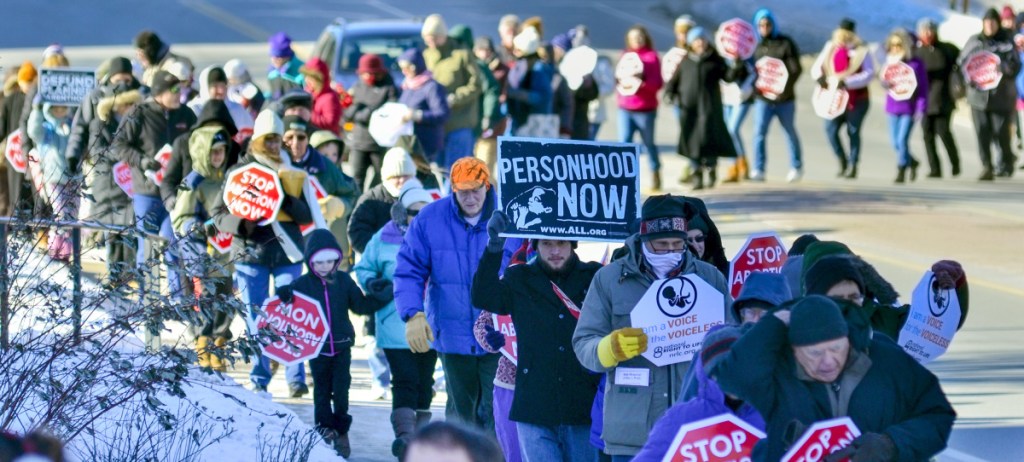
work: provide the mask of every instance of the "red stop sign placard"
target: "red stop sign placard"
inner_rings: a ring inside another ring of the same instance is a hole
[[[292,304],[285,304],[275,296],[266,301],[263,308],[264,314],[257,319],[257,329],[268,327],[282,339],[264,345],[264,355],[287,366],[294,365],[315,357],[319,354],[328,336],[330,327],[319,303],[314,299],[299,292],[293,292]]]
[[[755,81],[755,88],[766,98],[770,100],[776,100],[785,90],[789,77],[789,73],[785,63],[781,59],[765,56],[756,61],[755,66],[757,74],[757,78]]]
[[[738,295],[749,274],[756,271],[780,273],[787,256],[783,242],[775,232],[752,234],[730,263],[730,273],[729,278],[730,292],[734,300]]]
[[[165,144],[154,156],[154,158],[161,166],[160,170],[153,172],[145,172],[146,176],[152,180],[157,185],[161,184],[166,173],[167,166],[172,156],[172,148],[169,144]]]
[[[739,18],[734,18],[721,24],[715,34],[715,40],[716,46],[721,53],[733,59],[749,59],[753,54],[757,44],[757,40],[753,26],[744,20]]]
[[[888,87],[888,93],[894,100],[903,101],[910,99],[914,94],[918,84],[915,72],[913,68],[904,62],[889,63],[881,70],[881,79]]]
[[[218,231],[216,235],[208,238],[208,242],[212,248],[222,255],[230,252],[233,241],[233,234],[225,232]]]
[[[492,320],[496,330],[505,335],[505,344],[500,351],[502,355],[509,359],[512,363],[517,365],[518,357],[517,336],[514,324],[510,315],[504,315],[492,314]]]
[[[250,163],[232,171],[226,178],[223,196],[224,202],[232,215],[264,225],[275,219],[284,199],[284,192],[278,174],[269,168],[255,163]]]
[[[972,83],[981,91],[986,91],[994,89],[998,86],[1003,76],[1001,69],[1001,60],[997,55],[991,52],[982,50],[973,54],[968,58],[963,67],[963,71],[968,81]]]
[[[781,462],[820,462],[824,457],[849,445],[856,437],[860,436],[860,431],[848,416],[815,423],[810,427],[782,458]],[[844,459],[840,462],[848,462],[849,459]]]
[[[22,149],[23,141],[23,136],[21,130],[19,129],[8,135],[4,154],[9,166],[19,173],[25,174],[27,170],[27,160]]]
[[[131,168],[125,161],[119,161],[112,165],[112,172],[115,182],[129,197],[133,197],[134,193],[131,175]]]
[[[662,462],[734,462],[749,461],[755,444],[766,436],[764,433],[733,414],[723,414],[687,424],[681,427]]]

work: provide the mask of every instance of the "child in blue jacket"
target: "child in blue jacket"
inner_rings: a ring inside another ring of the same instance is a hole
[[[363,315],[371,314],[389,303],[394,298],[391,281],[384,279],[367,280],[367,291],[370,296],[365,296],[350,275],[338,268],[343,256],[340,246],[331,232],[324,229],[317,229],[309,236],[305,251],[305,260],[308,271],[289,285],[277,289],[277,295],[283,302],[290,303],[297,292],[317,300],[323,309],[330,331],[319,355],[308,362],[314,381],[314,420],[317,429],[339,454],[346,458],[350,456],[351,448],[347,435],[353,419],[348,413],[348,394],[351,383],[351,351],[355,333],[347,311]]]

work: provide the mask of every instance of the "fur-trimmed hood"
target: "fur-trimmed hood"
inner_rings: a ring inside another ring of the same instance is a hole
[[[144,99],[140,90],[136,89],[113,95],[103,97],[97,104],[96,114],[99,119],[105,122],[109,121],[116,104],[138,104]]]

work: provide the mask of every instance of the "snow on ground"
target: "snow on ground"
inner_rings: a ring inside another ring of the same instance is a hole
[[[293,447],[312,447],[307,461],[344,461],[289,409],[267,398],[259,397],[229,377],[205,373],[192,365],[182,383],[183,399],[162,391],[155,396],[163,408],[178,417],[178,426],[172,431],[161,431],[156,415],[145,409],[140,395],[106,413],[94,424],[95,436],[84,432],[69,443],[68,452],[74,460],[99,460],[96,454],[109,454],[110,447],[117,450],[148,445],[158,449],[159,460],[206,460],[250,462],[286,460],[296,460]],[[69,320],[71,279],[67,265],[55,263],[37,251],[29,255],[12,245],[12,257],[8,268],[13,278],[9,293],[14,315],[11,324],[12,342],[39,346],[72,332]],[[111,321],[110,313],[125,309],[125,305],[117,306],[111,300],[95,303],[104,293],[104,289],[91,281],[82,279],[86,308],[93,302],[95,309],[83,309],[83,332],[100,329]],[[130,366],[141,372],[152,366],[154,357],[145,354],[142,338],[131,335],[120,340],[113,350]],[[29,393],[18,408],[24,409],[11,425],[11,430],[22,432],[32,427],[46,408],[46,398]],[[43,349],[13,360],[14,351],[0,352],[0,364],[5,364],[4,374],[31,371],[25,365],[38,364],[48,353]],[[41,373],[66,384],[71,382],[86,354],[63,358]],[[121,390],[126,385],[107,381],[87,391],[92,396],[110,395],[111,390]],[[9,396],[3,385],[16,382],[16,377],[9,376],[0,381],[0,397]],[[104,361],[97,372],[103,378],[114,366],[114,361]],[[206,446],[199,454],[188,454],[186,450]],[[133,457],[125,460],[143,460]]]

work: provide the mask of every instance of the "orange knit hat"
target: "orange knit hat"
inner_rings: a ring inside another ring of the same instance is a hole
[[[20,82],[29,83],[34,81],[37,76],[37,72],[35,66],[29,61],[25,61],[25,63],[20,66],[18,73],[18,81]]]

